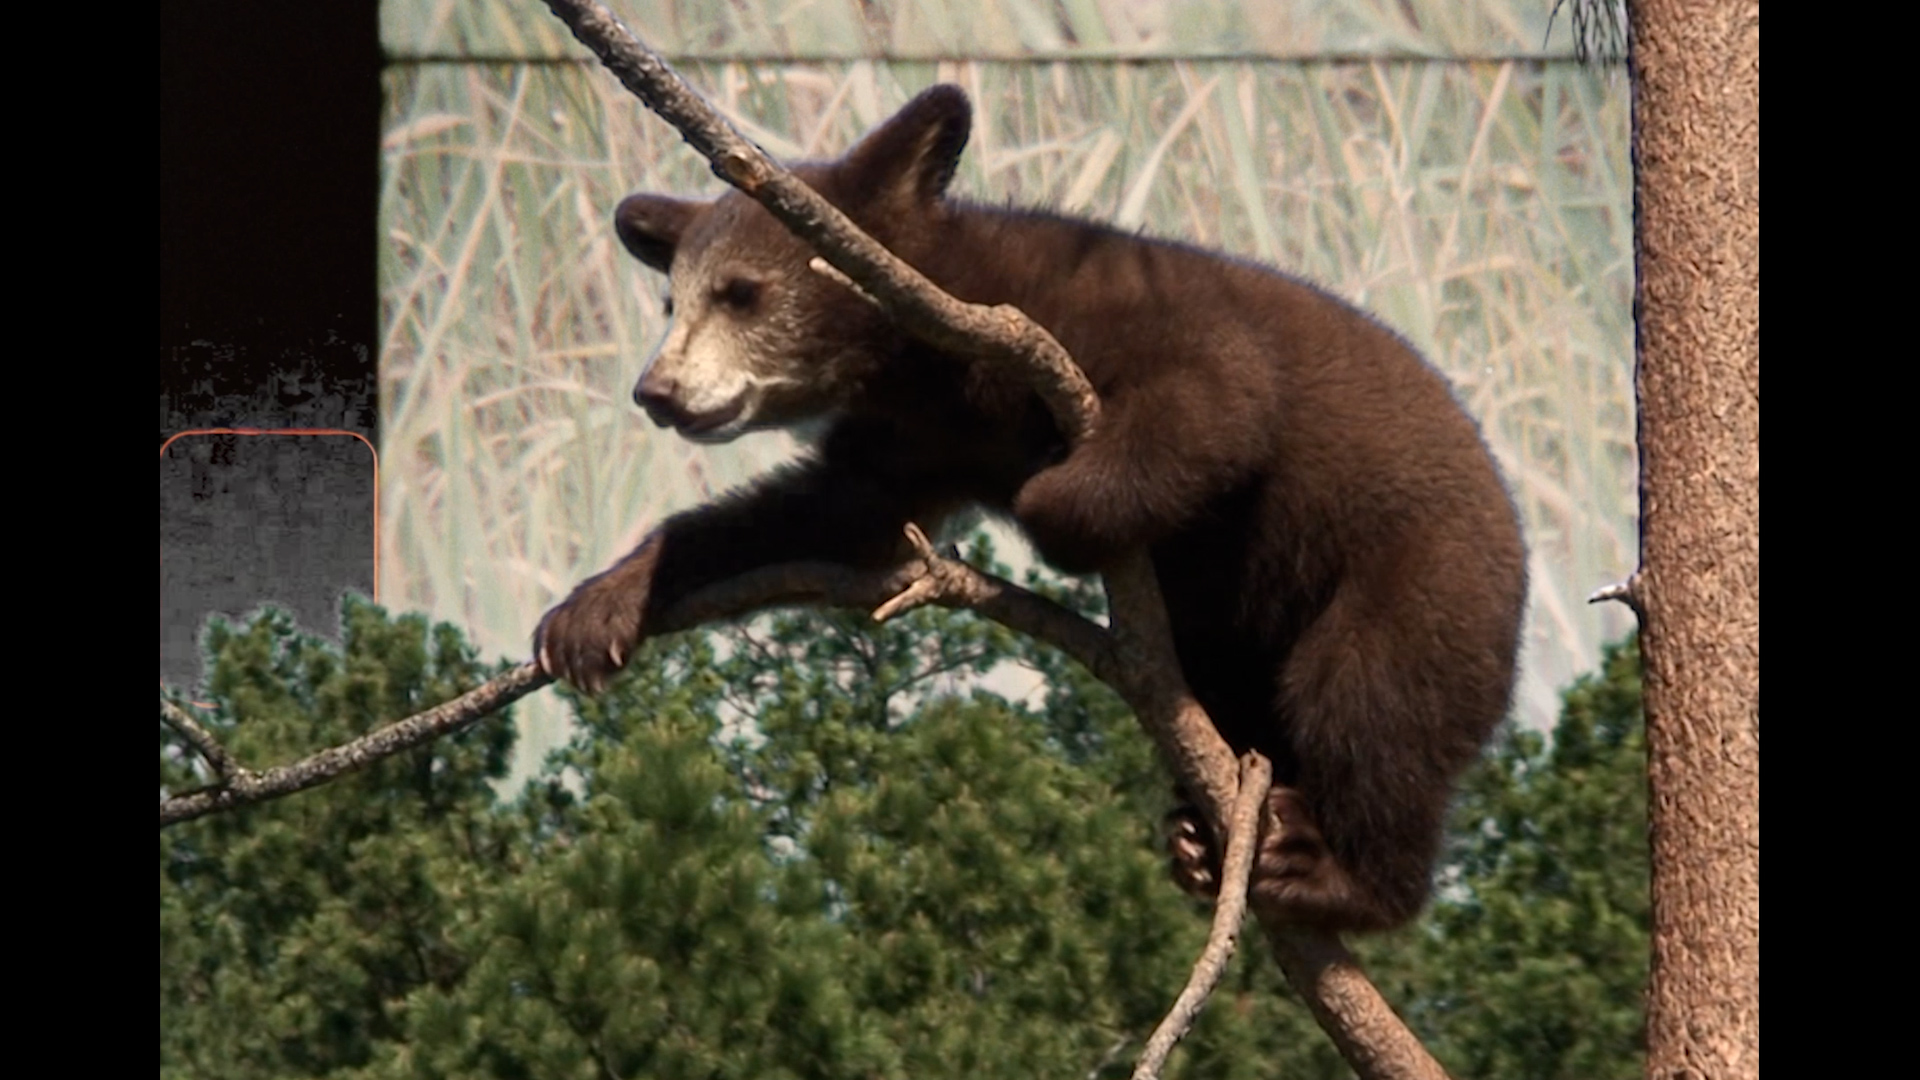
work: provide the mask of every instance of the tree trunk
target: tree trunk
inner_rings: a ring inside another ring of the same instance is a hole
[[[1759,1040],[1759,355],[1759,41],[1757,0],[1635,0],[1630,6],[1635,171],[1639,432],[1642,476],[1641,569],[1634,592],[1642,611],[1651,798],[1653,955],[1649,997],[1647,1076],[1659,1079],[1757,1077]]]

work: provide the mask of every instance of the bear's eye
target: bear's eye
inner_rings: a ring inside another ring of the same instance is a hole
[[[715,291],[715,300],[729,307],[742,311],[749,310],[755,306],[759,299],[761,291],[760,283],[742,278],[732,278]]]
[[[669,317],[673,315],[674,309],[674,304],[671,295],[666,295],[663,299],[664,313]]]

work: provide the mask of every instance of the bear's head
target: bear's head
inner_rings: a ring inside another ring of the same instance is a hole
[[[886,351],[882,343],[892,334],[883,316],[850,290],[808,268],[813,252],[751,198],[734,190],[710,203],[640,193],[624,199],[615,212],[616,233],[635,258],[670,275],[669,331],[637,383],[633,397],[654,421],[699,442],[725,442],[749,431],[791,426],[831,415],[850,402]],[[796,166],[793,171],[874,237],[911,262],[915,245],[944,214],[941,202],[970,131],[970,106],[958,87],[942,85],[923,92],[836,161]]]

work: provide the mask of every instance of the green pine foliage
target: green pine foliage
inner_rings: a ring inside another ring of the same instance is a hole
[[[512,740],[509,723],[490,723],[391,759],[311,793],[166,829],[160,835],[161,1076],[205,1078],[332,1075],[367,1061],[376,1047],[409,1038],[401,1004],[418,986],[459,984],[471,959],[453,940],[480,879],[512,868],[525,844],[514,824],[495,810],[491,782],[505,774]],[[343,612],[344,650],[295,632],[290,615],[268,610],[242,629],[215,622],[209,629],[211,711],[200,718],[245,763],[284,762],[460,694],[489,678],[455,630],[416,618],[391,619],[372,605],[349,601]],[[185,790],[204,782],[184,745],[167,734],[161,742],[161,792]]]
[[[1124,705],[1070,661],[967,614],[924,609],[880,627],[862,616],[802,611],[650,643],[616,686],[598,700],[570,696],[579,734],[528,787],[499,802],[512,725],[497,720],[315,791],[161,833],[162,1076],[747,1078],[1123,1076],[1199,952],[1208,913],[1169,885],[1154,833],[1170,790]],[[1572,691],[1556,738],[1510,735],[1467,784],[1439,901],[1417,928],[1365,944],[1370,969],[1444,1061],[1465,1076],[1610,1076],[1637,1069],[1645,938],[1644,764],[1639,733],[1637,659],[1630,642]],[[214,728],[249,763],[280,762],[455,695],[488,675],[453,631],[348,603],[343,651],[298,635],[283,614],[209,631]],[[1168,1073],[1186,1077],[1347,1076],[1253,937]],[[182,745],[162,736],[162,789],[204,783]],[[1070,585],[1055,597],[1091,612],[1098,594]]]

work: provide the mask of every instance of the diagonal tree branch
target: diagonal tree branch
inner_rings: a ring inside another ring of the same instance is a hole
[[[908,264],[865,235],[845,215],[772,160],[740,134],[606,9],[587,0],[546,0],[549,7],[629,90],[682,133],[686,141],[710,161],[717,176],[757,200],[888,312],[906,330],[928,343],[964,355],[1007,358],[1034,376],[1034,384],[1066,434],[1076,442],[1088,432],[1099,410],[1097,397],[1063,346],[1014,307],[966,304],[944,293]]]
[[[291,764],[255,772],[230,766],[219,784],[166,798],[160,802],[160,827],[283,796],[314,787],[388,757],[468,727],[551,681],[535,664],[526,663],[449,702],[378,729],[348,743],[326,749]]]
[[[1241,762],[1239,794],[1233,809],[1222,867],[1221,886],[1209,938],[1188,983],[1146,1045],[1133,1073],[1133,1080],[1156,1080],[1175,1043],[1186,1034],[1224,973],[1245,915],[1256,838],[1271,782],[1271,763],[1257,752],[1248,754]]]
[[[658,632],[665,633],[727,620],[773,607],[802,604],[875,610],[914,590],[940,606],[972,609],[1010,628],[1056,645],[1104,679],[1112,680],[1120,662],[1106,632],[1060,605],[1007,581],[937,554],[926,544],[927,557],[888,571],[858,571],[830,563],[797,563],[770,567],[722,582],[685,597],[662,615]],[[255,772],[238,766],[205,728],[171,703],[162,702],[162,718],[210,761],[218,779],[214,785],[161,800],[160,827],[289,795],[313,787],[477,723],[553,681],[528,662],[447,703],[387,725],[350,742],[316,752],[293,763]]]

